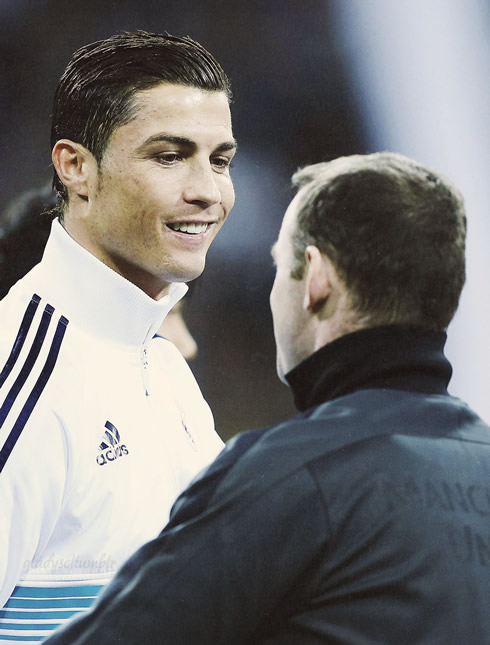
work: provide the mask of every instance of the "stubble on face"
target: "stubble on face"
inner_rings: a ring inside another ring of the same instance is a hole
[[[103,262],[142,289],[151,297],[157,299],[166,294],[172,282],[193,280],[204,268],[207,250],[219,231],[234,203],[234,193],[228,167],[235,148],[227,96],[220,92],[207,92],[190,87],[176,86],[165,83],[137,95],[133,119],[114,131],[93,182],[79,241]]]

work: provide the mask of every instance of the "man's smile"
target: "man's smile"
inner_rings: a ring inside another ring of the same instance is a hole
[[[168,223],[167,226],[174,231],[192,235],[196,235],[201,234],[206,232],[208,228],[212,223],[200,222],[175,222],[173,223]]]

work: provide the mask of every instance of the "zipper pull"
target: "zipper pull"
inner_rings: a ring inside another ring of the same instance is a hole
[[[145,344],[142,349],[141,355],[142,369],[142,374],[143,386],[145,391],[145,395],[149,397],[149,388],[148,365],[148,349]]]

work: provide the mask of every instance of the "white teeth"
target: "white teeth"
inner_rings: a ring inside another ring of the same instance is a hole
[[[202,233],[206,231],[208,224],[206,223],[192,223],[172,223],[167,225],[174,230],[194,235]]]

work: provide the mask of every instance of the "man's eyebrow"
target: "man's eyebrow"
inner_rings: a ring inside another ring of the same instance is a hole
[[[197,148],[197,144],[192,140],[186,137],[179,136],[162,133],[158,133],[160,134],[153,135],[146,139],[140,147],[140,149],[145,147],[153,143],[164,142],[170,143],[194,149]]]
[[[198,147],[195,141],[185,137],[163,133],[159,133],[148,138],[144,142],[139,148],[139,150],[153,143],[164,142],[174,144],[194,150]],[[221,143],[215,148],[214,152],[222,152],[230,150],[236,150],[238,146],[236,140],[232,139],[232,140]]]
[[[238,148],[238,142],[234,139],[220,144],[215,148],[216,153],[217,152],[223,152],[231,150],[235,150],[235,152]]]

